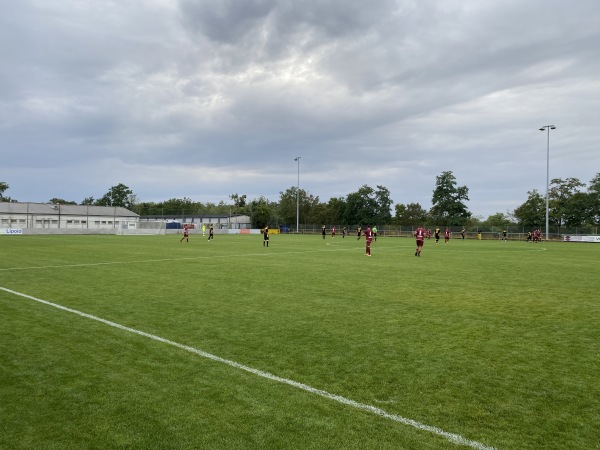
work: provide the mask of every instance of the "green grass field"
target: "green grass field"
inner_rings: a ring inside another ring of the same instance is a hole
[[[192,234],[189,243],[179,243],[180,236],[22,236],[0,237],[0,449],[136,448],[393,449],[497,448],[502,449],[600,449],[600,245],[576,243],[541,243],[453,240],[447,245],[426,241],[422,257],[415,257],[413,239],[381,237],[373,246],[371,259],[364,256],[364,240],[272,234],[270,248],[263,248],[261,236],[216,236],[212,243]],[[225,360],[210,359],[200,351]]]

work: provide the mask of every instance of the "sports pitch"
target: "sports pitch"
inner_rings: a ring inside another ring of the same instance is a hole
[[[365,257],[364,239],[314,236],[272,235],[269,249],[262,246],[262,236],[217,235],[212,242],[192,233],[189,243],[179,242],[180,236],[13,236],[0,238],[0,448],[78,449],[82,448],[439,449],[453,448],[504,449],[600,449],[600,245],[576,243],[529,243],[454,239],[447,245],[427,240],[421,258],[415,257],[412,238],[380,238],[372,247],[372,258]]]

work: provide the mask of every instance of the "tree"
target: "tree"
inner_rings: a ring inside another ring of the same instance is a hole
[[[590,219],[591,223],[596,225],[600,225],[600,172],[591,180],[588,190],[590,209]]]
[[[94,197],[92,196],[88,197],[87,197],[79,204],[82,205],[93,205],[95,201]]]
[[[107,193],[101,198],[94,203],[98,206],[108,206],[123,207],[131,210],[137,202],[137,199],[132,190],[123,184],[121,183],[116,186],[111,187]]]
[[[241,208],[245,206],[246,204],[246,195],[239,196],[237,193],[229,195],[230,199],[234,201],[234,206],[237,208]]]
[[[375,221],[376,212],[377,208],[375,203],[374,190],[370,187],[364,184],[357,192],[349,193],[346,199],[346,207],[344,213],[345,222],[349,224],[370,224]]]
[[[468,188],[464,186],[457,187],[455,177],[451,171],[446,171],[436,177],[436,187],[433,192],[432,201],[432,207],[430,211],[430,215],[432,219],[439,224],[456,225],[462,225],[471,215],[464,202],[469,200],[468,193]]]
[[[288,225],[295,224],[297,215],[297,193],[298,195],[298,202],[300,203],[302,198],[306,196],[305,190],[299,190],[295,187],[291,187],[284,192],[280,190],[279,211],[283,223]]]
[[[4,192],[9,189],[9,185],[5,182],[0,182],[0,201],[8,202],[12,202],[16,200],[12,200],[10,197],[4,196]]]
[[[268,201],[265,197],[261,196],[259,199],[255,199],[250,203],[251,217],[251,223],[253,228],[264,228],[265,224],[274,225],[272,220],[274,215]]]
[[[397,203],[394,208],[395,212],[393,220],[395,225],[401,225],[402,216],[403,216],[406,210],[406,206],[405,205],[401,203]]]
[[[347,224],[379,225],[386,224],[391,222],[391,206],[392,202],[389,196],[389,190],[383,186],[377,185],[377,191],[367,185],[364,185],[356,192],[348,194],[343,215],[343,219]]]
[[[563,225],[571,227],[580,227],[586,225],[590,225],[594,223],[594,209],[592,200],[593,198],[589,193],[581,192],[575,192],[563,207],[562,210]]]
[[[580,182],[578,178],[572,178],[562,179],[558,178],[553,180],[552,178],[548,196],[549,200],[549,216],[554,224],[559,228],[564,225],[569,225],[568,220],[570,219],[572,223],[579,224],[584,223],[586,214],[583,210],[578,214],[571,204],[575,195],[581,187],[585,187],[585,183]]]
[[[283,223],[290,225],[296,223],[297,217],[297,194],[298,192],[299,223],[316,223],[321,220],[322,214],[321,210],[314,210],[319,203],[319,197],[308,193],[302,189],[298,190],[297,187],[291,187],[284,192],[280,192],[279,209],[278,207],[279,216]]]
[[[5,182],[0,182],[0,199],[4,198],[3,197],[3,193],[7,190],[9,189],[9,185]]]
[[[465,222],[461,225],[465,228],[472,228],[479,227],[482,223],[482,221],[483,217],[479,216],[471,216],[469,219],[465,220]]]
[[[194,203],[191,199],[185,197],[181,199],[172,198],[156,205],[153,209],[161,211],[156,214],[165,215],[169,215],[173,216],[186,214],[194,214],[199,212],[198,205]]]
[[[77,205],[77,203],[73,201],[68,201],[58,198],[53,198],[49,200],[48,203],[53,204],[72,205]]]
[[[527,228],[535,228],[540,226],[545,220],[545,199],[540,195],[538,191],[534,189],[534,190],[528,192],[528,199],[521,205],[514,210],[513,214],[518,221],[519,224]]]
[[[343,219],[343,214],[346,207],[346,200],[342,197],[337,198],[330,198],[329,202],[326,205],[326,218],[324,222],[330,224],[341,224]]]
[[[505,227],[511,224],[511,220],[509,216],[503,213],[498,212],[494,214],[489,216],[481,225],[488,226]]]
[[[304,224],[312,223],[313,224],[322,222],[325,212],[325,206],[320,203],[319,197],[312,194],[307,194],[304,199],[300,201],[300,219],[304,218]]]
[[[377,188],[375,192],[376,207],[376,211],[375,224],[379,224],[381,225],[390,223],[392,218],[391,213],[391,207],[393,203],[390,197],[390,191],[385,187],[381,185],[377,185]]]
[[[318,202],[313,204],[310,211],[307,221],[310,223],[317,224],[330,224],[330,219],[329,212],[327,206],[327,204]]]
[[[398,225],[408,225],[412,226],[423,225],[427,222],[428,218],[428,212],[418,203],[411,203],[407,205],[399,204],[396,205],[396,211],[395,220]]]

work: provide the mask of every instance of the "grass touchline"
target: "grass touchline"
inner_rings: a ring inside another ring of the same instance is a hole
[[[182,344],[139,330],[129,327],[89,314],[32,296],[0,286],[0,290],[18,296],[99,322],[118,329],[136,334],[163,343],[173,346],[200,356],[253,374],[264,378],[284,384],[354,407],[409,426],[441,436],[456,444],[473,448],[477,450],[496,450],[495,447],[490,447],[478,442],[465,438],[458,434],[445,431],[437,427],[424,424],[395,414],[391,414],[380,408],[358,402],[296,381],[285,378],[226,359],[193,347]]]

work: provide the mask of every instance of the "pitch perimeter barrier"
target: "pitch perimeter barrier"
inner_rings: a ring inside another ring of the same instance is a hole
[[[566,242],[579,242],[596,243],[600,243],[600,236],[592,236],[588,235],[584,236],[584,235],[580,236],[576,235],[564,235],[563,237],[563,241]]]

